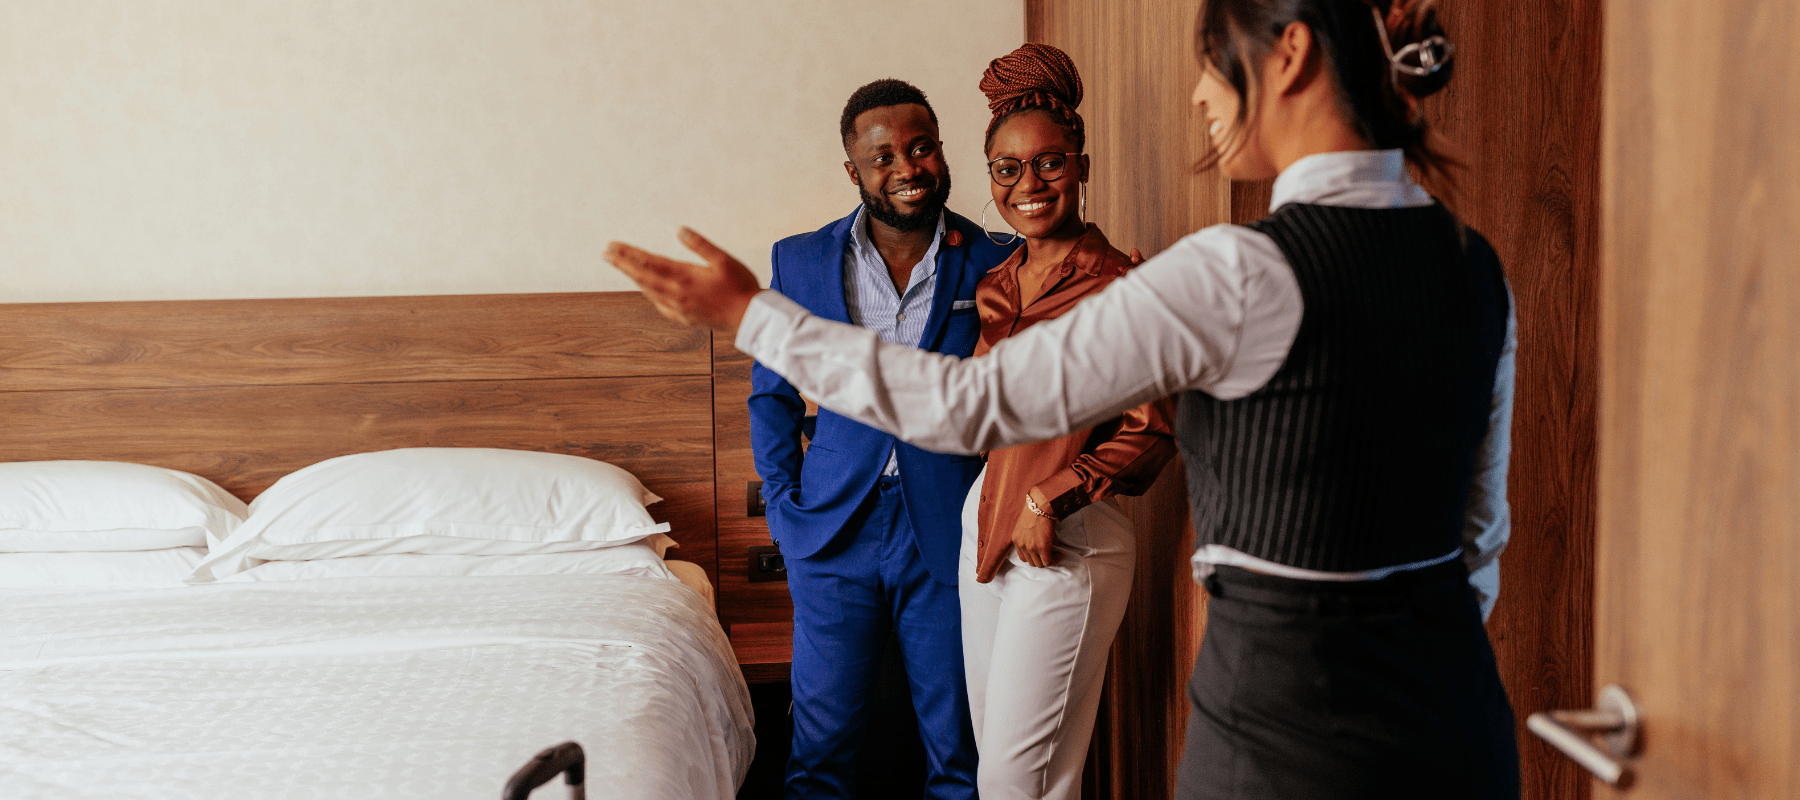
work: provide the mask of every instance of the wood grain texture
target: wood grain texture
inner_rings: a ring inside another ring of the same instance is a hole
[[[1136,247],[1151,257],[1184,236],[1212,224],[1230,221],[1233,187],[1216,172],[1196,175],[1191,168],[1204,154],[1202,133],[1189,99],[1200,74],[1191,36],[1198,6],[1189,0],[1144,0],[1127,4],[1095,0],[1027,0],[1027,39],[1065,49],[1080,70],[1086,91],[1081,111],[1087,124],[1092,173],[1088,189],[1088,214],[1121,250]],[[1084,798],[1154,798],[1171,796],[1189,708],[1184,691],[1203,626],[1205,593],[1192,583],[1187,566],[1193,539],[1181,467],[1175,463],[1144,497],[1123,500],[1138,537],[1138,564],[1130,603],[1112,652],[1106,688],[1084,779]]]
[[[1136,246],[1149,257],[1199,228],[1229,219],[1230,184],[1215,173],[1196,176],[1190,168],[1206,153],[1197,113],[1188,101],[1200,75],[1192,34],[1198,6],[1190,0],[1143,0],[1126,4],[1101,0],[1027,0],[1026,9],[1027,40],[1055,45],[1067,52],[1081,73],[1086,94],[1080,111],[1087,126],[1087,148],[1092,164],[1087,200],[1088,218],[1099,224],[1115,246],[1127,251]]]
[[[636,292],[569,294],[245,300],[0,305],[0,391],[347,383],[489,379],[704,375],[709,371],[707,335],[666,321]]]
[[[661,319],[636,292],[569,294],[0,305],[0,460],[96,459],[147,463],[200,474],[248,500],[291,471],[334,456],[404,447],[488,447],[548,451],[602,459],[630,470],[666,500],[651,512],[672,525],[678,556],[717,574],[709,338]]]
[[[741,669],[748,683],[771,683],[790,681],[792,646],[794,629],[791,620],[784,622],[740,623],[729,625],[727,631]]]
[[[1271,212],[1269,206],[1272,197],[1273,179],[1259,181],[1231,182],[1231,222],[1235,224],[1245,224],[1263,218]]]
[[[1779,0],[1713,3],[1611,1],[1607,4],[1603,286],[1600,341],[1602,361],[1595,684],[1619,683],[1633,695],[1644,717],[1644,745],[1633,789],[1601,795],[1647,799],[1800,797],[1800,480],[1800,163],[1800,8]]]
[[[729,334],[715,334],[713,344],[713,388],[719,566],[720,613],[728,631],[758,629],[743,625],[786,624],[791,632],[793,610],[786,581],[749,583],[747,547],[772,545],[765,518],[746,516],[746,483],[757,479],[750,443],[749,415],[746,403],[750,390],[751,359],[735,349]],[[791,654],[791,634],[786,644]]]
[[[1149,491],[1140,497],[1119,499],[1137,533],[1136,572],[1128,608],[1109,657],[1107,681],[1084,776],[1083,797],[1117,798],[1168,797],[1174,789],[1171,770],[1181,757],[1188,705],[1185,689],[1203,632],[1207,593],[1190,580],[1188,565],[1194,546],[1183,463],[1178,459],[1172,462]]]
[[[1592,681],[1596,440],[1599,218],[1601,0],[1521,0],[1505,3],[1441,0],[1444,25],[1458,45],[1456,74],[1442,96],[1425,101],[1431,123],[1459,149],[1468,166],[1453,210],[1491,241],[1505,266],[1514,292],[1519,336],[1511,477],[1512,541],[1501,560],[1502,591],[1488,628],[1519,723],[1524,798],[1535,800],[1585,797],[1589,783],[1577,767],[1524,731],[1524,716],[1542,709],[1587,707]]]
[[[654,516],[673,525],[672,536],[683,545],[676,554],[715,573],[711,441],[710,381],[704,376],[198,388],[0,392],[0,457],[12,461],[67,459],[119,460],[163,466],[205,476],[247,501],[288,473],[329,457],[403,447],[487,447],[557,452],[604,460],[633,472],[666,501],[651,508]]]

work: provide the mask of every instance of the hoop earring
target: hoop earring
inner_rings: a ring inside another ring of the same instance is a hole
[[[1086,202],[1085,181],[1079,185],[1079,216],[1085,227],[1087,223],[1085,208],[1086,208]]]
[[[980,225],[987,236],[994,244],[1003,246],[1015,243],[1022,235],[1015,231],[1010,239],[1003,241],[995,238],[993,232],[987,229],[985,222],[985,215],[988,207],[995,203],[991,198],[982,210]]]

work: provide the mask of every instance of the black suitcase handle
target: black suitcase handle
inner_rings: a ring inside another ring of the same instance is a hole
[[[585,753],[577,742],[568,741],[543,750],[512,775],[507,782],[501,800],[527,800],[532,791],[553,779],[560,773],[565,775],[573,800],[582,800],[585,796],[584,778],[585,766]]]

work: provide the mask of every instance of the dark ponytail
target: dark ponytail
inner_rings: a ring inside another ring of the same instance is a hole
[[[1255,104],[1255,70],[1291,22],[1305,23],[1336,82],[1339,104],[1359,135],[1377,149],[1401,149],[1428,189],[1441,198],[1454,194],[1454,171],[1462,165],[1449,151],[1448,143],[1431,131],[1419,107],[1420,101],[1445,87],[1454,71],[1454,48],[1437,18],[1434,0],[1204,0],[1196,25],[1196,49],[1204,67],[1215,69],[1237,92],[1241,100],[1232,139],[1244,132]],[[1229,140],[1200,163],[1201,170],[1214,167],[1233,142]]]

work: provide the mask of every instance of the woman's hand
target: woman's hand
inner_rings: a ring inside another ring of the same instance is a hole
[[[1047,567],[1060,562],[1060,553],[1056,549],[1055,520],[1032,512],[1028,507],[1022,507],[1020,517],[1013,527],[1011,544],[1006,547],[994,548],[978,567],[976,579],[978,583],[987,583],[991,581],[1009,551],[1016,550],[1024,563],[1033,567]]]
[[[698,234],[684,227],[678,232],[682,243],[705,260],[705,265],[681,262],[617,242],[607,244],[604,258],[638,284],[643,292],[663,315],[684,324],[703,326],[729,332],[738,327],[750,302],[761,288],[757,278],[745,266]]]

